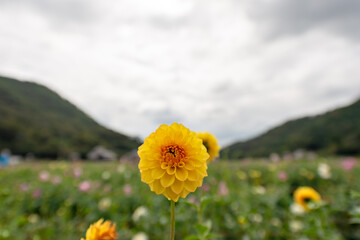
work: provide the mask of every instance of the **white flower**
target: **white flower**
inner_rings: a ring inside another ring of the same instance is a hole
[[[253,186],[252,192],[255,194],[262,195],[266,193],[266,188],[262,186],[255,186],[254,188]]]
[[[250,237],[248,235],[244,235],[242,238],[242,240],[250,240]]]
[[[98,206],[99,210],[104,211],[108,210],[111,206],[112,202],[110,198],[103,198],[99,201]]]
[[[109,180],[111,176],[111,173],[107,171],[104,171],[102,174],[102,179],[105,180]]]
[[[137,208],[134,212],[132,216],[133,221],[135,222],[139,221],[140,218],[148,215],[148,209],[146,207],[142,206],[141,206]]]
[[[292,232],[298,232],[302,230],[303,228],[303,224],[302,222],[297,220],[292,220],[294,221],[291,221],[289,225]]]
[[[281,220],[278,218],[272,218],[271,220],[271,224],[276,227],[280,227],[281,225]]]
[[[126,170],[126,166],[122,164],[120,164],[119,166],[118,164],[117,171],[117,172],[121,174],[125,172]]]
[[[33,224],[38,222],[40,219],[39,215],[35,214],[30,214],[28,217],[28,219],[29,223],[33,223]]]
[[[3,229],[1,233],[1,235],[3,238],[7,238],[11,235],[10,234],[9,230],[5,229]]]
[[[308,240],[310,239],[305,236],[303,236],[298,239],[299,240]]]
[[[132,240],[148,240],[148,236],[143,232],[140,232],[136,234],[132,237]]]
[[[263,220],[263,219],[262,215],[261,215],[257,213],[250,215],[250,220],[253,222],[257,223],[261,223]]]
[[[302,206],[296,203],[292,203],[290,206],[290,212],[295,215],[303,215],[305,211],[305,210]]]
[[[318,166],[318,167],[317,171],[320,177],[324,179],[328,179],[331,178],[331,170],[328,164],[324,163],[320,163]]]

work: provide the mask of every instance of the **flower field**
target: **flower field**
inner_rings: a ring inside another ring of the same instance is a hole
[[[217,160],[209,164],[208,175],[204,180],[202,187],[176,203],[176,239],[327,239],[360,239],[360,166],[355,159],[319,159],[288,162],[271,163],[263,161],[243,162]],[[77,163],[48,161],[23,163],[0,170],[0,239],[24,240],[31,239],[35,240],[60,239],[78,240],[85,235],[88,226],[101,218],[117,223],[118,239],[151,240],[168,239],[170,220],[170,202],[162,195],[157,195],[150,191],[149,186],[141,181],[138,165],[114,163]],[[307,210],[294,203],[293,193],[299,186],[310,186],[321,195],[321,202],[313,205]]]

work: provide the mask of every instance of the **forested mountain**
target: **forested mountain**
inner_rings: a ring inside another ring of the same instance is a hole
[[[267,157],[272,153],[276,153],[283,154],[287,152],[291,152],[297,149],[303,149],[317,152],[321,154],[332,155],[337,155],[360,154],[360,99],[349,106],[330,111],[320,115],[293,120],[274,128],[259,136],[244,142],[238,142],[227,147],[222,150],[221,155],[224,158],[236,159],[246,157]]]
[[[9,148],[13,153],[24,155],[28,153],[33,153],[36,157],[49,158],[65,157],[74,152],[80,153],[83,156],[92,149],[95,145],[102,145],[114,151],[119,154],[123,154],[137,147],[139,144],[138,140],[129,137],[106,128],[102,126],[72,104],[58,95],[58,94],[43,86],[32,82],[24,82],[4,77],[0,77],[0,150],[4,148]]]

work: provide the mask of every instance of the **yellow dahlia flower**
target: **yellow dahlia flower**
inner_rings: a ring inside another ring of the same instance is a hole
[[[196,188],[201,186],[204,178],[207,174],[207,167],[206,160],[210,157],[201,141],[196,135],[196,133],[191,131],[181,124],[174,123],[169,126],[164,124],[159,127],[156,131],[152,133],[145,139],[143,144],[138,148],[138,154],[140,158],[139,167],[141,174],[141,180],[149,185],[151,190],[158,194],[162,194],[170,200],[178,201],[179,197],[185,198],[190,192],[194,192]]]
[[[81,238],[81,240],[115,240],[117,237],[116,228],[116,224],[111,222],[112,221],[104,221],[102,218],[95,223],[90,225],[86,232],[86,238]]]
[[[207,162],[211,162],[212,161],[217,157],[219,156],[219,152],[220,148],[217,142],[217,140],[215,136],[207,132],[200,132],[196,134],[199,138],[203,140],[203,144],[206,148],[209,155],[209,157],[207,160]]]
[[[315,202],[319,202],[321,201],[321,197],[319,193],[317,191],[310,187],[300,187],[296,189],[294,193],[294,199],[296,203],[300,205],[307,211],[311,210],[310,209],[308,206],[308,202],[311,201]]]

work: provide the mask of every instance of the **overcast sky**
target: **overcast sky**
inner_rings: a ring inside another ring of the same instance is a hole
[[[129,135],[143,138],[163,123],[179,122],[195,131],[210,131],[218,137],[222,146],[240,140],[247,139],[288,120],[307,115],[312,115],[351,103],[360,96],[360,1],[354,0],[151,0],[0,0],[0,74],[44,84],[75,104],[103,125]]]

